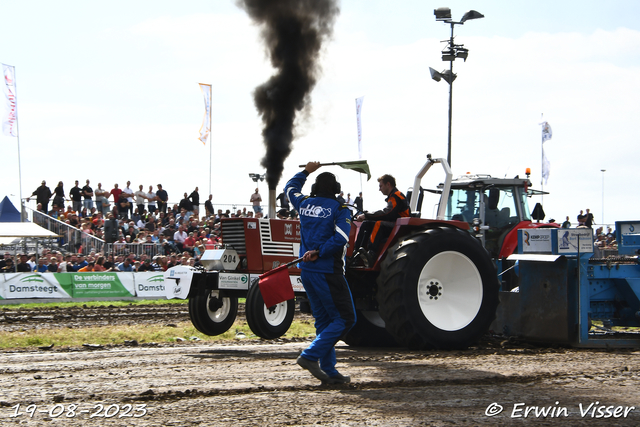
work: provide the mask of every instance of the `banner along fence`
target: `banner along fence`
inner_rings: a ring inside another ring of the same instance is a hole
[[[0,300],[6,303],[13,299],[65,299],[138,298],[161,298],[166,297],[163,272],[142,272],[138,273],[124,272],[49,273],[6,273],[0,275]]]

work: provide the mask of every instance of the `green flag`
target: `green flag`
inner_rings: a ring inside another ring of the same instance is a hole
[[[361,160],[357,161],[343,162],[339,162],[333,163],[345,169],[350,169],[367,175],[367,180],[371,179],[371,174],[366,160]]]
[[[339,162],[325,163],[320,163],[320,166],[324,166],[337,165],[345,169],[353,170],[367,175],[367,180],[370,180],[371,176],[370,170],[366,160],[360,160],[358,161]],[[301,165],[299,167],[304,167],[307,165]]]

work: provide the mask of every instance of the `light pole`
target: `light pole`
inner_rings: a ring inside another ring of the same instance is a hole
[[[252,182],[264,181],[265,177],[265,174],[259,175],[261,174],[253,173],[249,173],[249,177],[254,181]]]
[[[258,181],[264,181],[266,174],[263,174],[261,175],[257,173],[249,173],[249,177],[251,178],[253,182],[258,183]],[[257,183],[258,187],[258,191],[259,190],[259,186]]]
[[[255,173],[249,173],[249,177],[251,178],[253,182],[258,183],[258,181],[264,181],[266,174],[262,174],[262,175]],[[258,186],[259,188],[259,185]]]
[[[606,170],[605,169],[601,169],[602,175],[602,217],[603,231],[605,231],[604,228],[606,225],[605,221],[604,208],[605,205],[604,200],[604,191],[605,174]]]
[[[437,21],[441,21],[450,24],[451,30],[450,39],[443,42],[448,42],[446,47],[442,52],[442,60],[450,63],[450,68],[440,73],[430,67],[431,78],[437,81],[444,79],[450,86],[449,96],[448,131],[448,145],[447,160],[451,168],[451,152],[452,146],[451,142],[452,126],[452,90],[453,82],[457,76],[453,72],[453,61],[457,58],[463,59],[465,63],[468,56],[468,49],[464,48],[462,44],[454,44],[454,25],[462,25],[469,20],[482,18],[485,16],[475,10],[471,10],[465,13],[459,22],[451,20],[451,12],[450,8],[444,7],[433,10]]]

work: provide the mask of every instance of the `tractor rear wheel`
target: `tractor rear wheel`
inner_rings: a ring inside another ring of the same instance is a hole
[[[238,298],[224,297],[220,298],[219,291],[214,290],[203,292],[189,299],[189,313],[191,321],[198,331],[210,336],[220,335],[230,329],[236,319],[238,307]]]
[[[270,307],[266,307],[257,282],[257,280],[251,287],[247,294],[245,308],[245,315],[249,326],[253,333],[262,338],[267,339],[272,339],[279,338],[287,332],[293,320],[295,308],[295,299],[288,300]]]
[[[383,261],[378,279],[378,300],[381,316],[384,320],[388,331],[403,345],[416,349],[462,349],[477,341],[488,329],[495,316],[498,300],[499,285],[496,270],[488,254],[481,244],[466,231],[449,227],[440,227],[421,231],[405,238],[392,247]]]
[[[366,311],[356,310],[356,323],[343,339],[344,342],[350,346],[359,347],[394,347],[399,346],[397,342],[389,333],[385,328],[385,324],[377,311]]]

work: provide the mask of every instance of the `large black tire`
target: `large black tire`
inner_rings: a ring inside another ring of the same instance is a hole
[[[192,322],[196,329],[206,335],[212,336],[219,335],[230,329],[236,319],[238,308],[238,299],[229,297],[219,298],[219,291],[207,291],[199,294],[189,299],[189,314]]]
[[[378,301],[381,316],[384,320],[388,331],[403,345],[413,349],[465,349],[484,335],[494,319],[498,302],[499,285],[496,270],[487,252],[478,241],[465,231],[448,227],[439,227],[418,232],[405,238],[392,247],[383,261],[378,279]]]
[[[365,312],[360,310],[356,310],[356,323],[342,340],[350,346],[359,347],[397,347],[399,344],[385,328],[385,324],[378,312],[370,311]]]
[[[271,307],[266,307],[257,282],[251,286],[247,294],[245,308],[245,315],[249,326],[253,333],[258,336],[265,339],[272,339],[279,338],[287,332],[294,318],[295,306],[295,298],[275,305]]]

